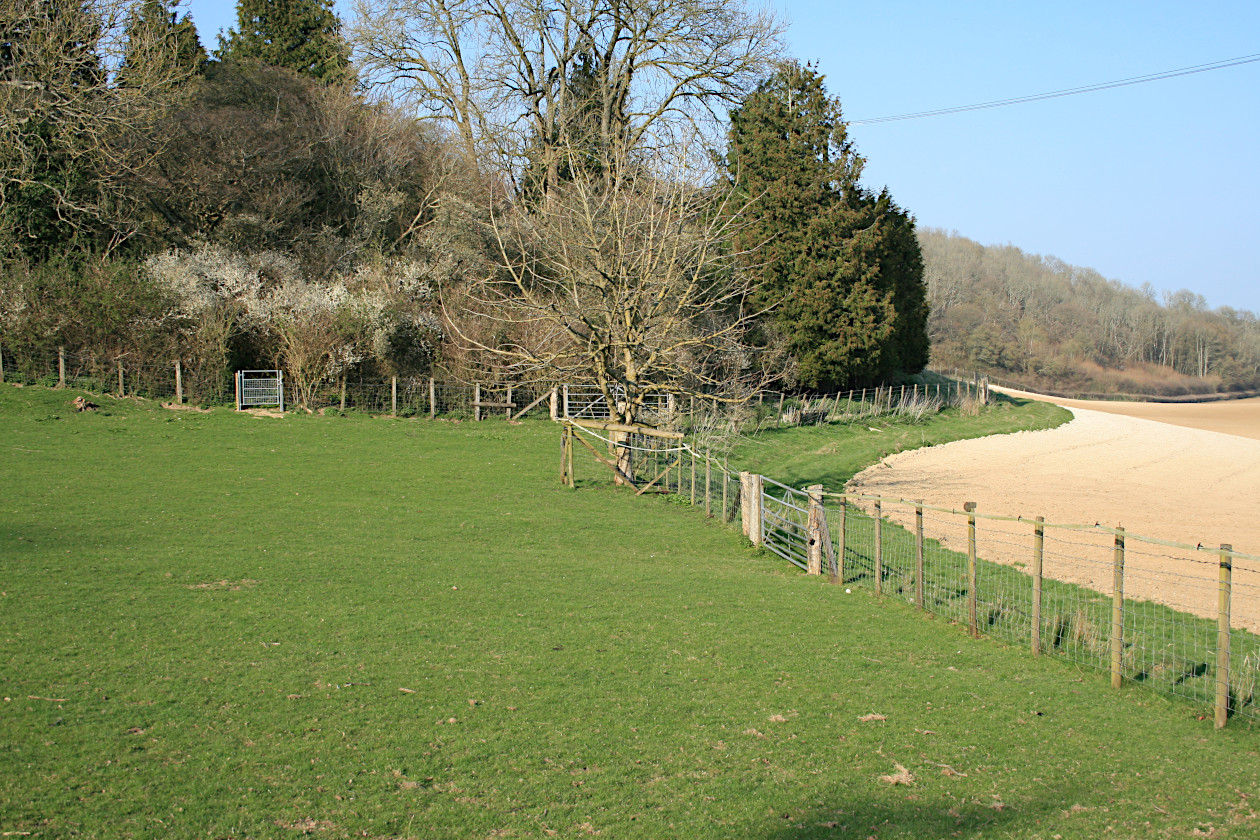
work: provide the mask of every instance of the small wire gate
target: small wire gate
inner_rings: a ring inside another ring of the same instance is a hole
[[[607,397],[599,388],[593,386],[571,385],[563,385],[561,389],[561,409],[563,417],[577,419],[600,420],[610,420],[616,417],[615,406],[610,406]],[[649,393],[644,396],[644,401],[639,412],[640,419],[646,422],[661,422],[667,419],[672,411],[673,405],[671,396],[665,393]],[[625,388],[617,385],[613,390],[613,400],[619,402],[625,398]]]
[[[278,406],[280,411],[284,412],[284,395],[283,372],[279,370],[242,370],[236,372],[236,396],[237,410],[253,407]]]

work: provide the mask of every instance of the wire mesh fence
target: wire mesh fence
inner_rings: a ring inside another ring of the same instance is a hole
[[[1260,722],[1260,558],[1234,551],[1177,544],[1098,526],[1077,526],[935,508],[902,500],[827,494],[827,522],[844,562],[839,580],[897,598],[986,635],[1111,675],[1113,683],[1129,681],[1215,708],[1219,724],[1227,714]],[[799,555],[811,535],[783,531],[801,542],[792,550]],[[782,485],[775,485],[775,505],[783,505]],[[792,497],[797,508],[808,495],[796,490]]]
[[[748,402],[744,410],[748,415],[740,431],[755,433],[766,429],[827,423],[855,422],[887,416],[908,416],[919,420],[947,408],[958,408],[970,403],[985,404],[990,399],[987,384],[983,382],[948,381],[929,384],[912,384],[849,390],[828,394],[811,394],[799,395],[768,391],[757,394],[755,399]],[[727,410],[716,403],[709,410],[719,414]]]
[[[232,375],[222,375],[222,365],[200,365],[184,360],[158,365],[133,362],[128,356],[105,353],[74,353],[63,350],[15,352],[0,346],[0,382],[80,389],[96,393],[204,405],[236,405],[236,395]],[[368,413],[474,419],[479,412],[484,416],[520,416],[526,408],[533,412],[550,411],[551,384],[462,383],[423,377],[372,378],[348,376],[311,384],[304,392],[304,408],[314,411],[356,411]],[[286,403],[297,398],[286,381]]]
[[[600,420],[614,419],[625,391],[612,387],[612,405],[603,391],[590,385],[555,383],[456,382],[436,371],[432,376],[369,377],[353,372],[324,381],[301,383],[286,373],[286,402],[310,411],[343,411],[466,419],[500,415],[514,417],[525,409],[553,411],[548,397],[555,388],[555,416]],[[824,423],[858,422],[885,416],[927,417],[945,408],[987,402],[988,392],[985,382],[950,381],[924,385],[885,386],[826,394],[798,395],[767,391],[735,404],[703,395],[677,396],[662,392],[645,394],[636,415],[642,422],[690,431],[700,440],[716,429],[725,435],[754,434],[764,429]],[[99,393],[212,406],[236,403],[234,379],[225,359],[175,359],[160,365],[133,355],[106,350],[24,349],[17,351],[0,343],[0,382],[68,387]]]
[[[729,522],[740,521],[751,540],[801,569],[827,575],[848,587],[860,586],[959,624],[975,635],[991,637],[1110,676],[1114,685],[1129,681],[1210,708],[1219,727],[1229,718],[1260,723],[1260,558],[1227,548],[1208,549],[1129,534],[1122,529],[1058,523],[936,507],[911,501],[796,489],[763,476],[740,475],[684,440],[595,434],[589,442],[625,465],[638,492],[658,492]],[[607,481],[607,465],[592,465],[590,480]],[[740,502],[750,486],[755,487],[756,504]]]

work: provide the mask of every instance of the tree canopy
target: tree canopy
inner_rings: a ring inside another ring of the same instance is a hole
[[[254,59],[271,66],[282,67],[327,83],[343,81],[352,76],[349,45],[341,35],[341,21],[333,10],[332,0],[239,0],[237,5],[238,23],[222,41],[219,56],[226,59]]]
[[[823,77],[808,66],[788,62],[750,93],[732,113],[724,165],[731,185],[747,204],[745,225],[736,236],[737,247],[749,255],[745,264],[761,279],[758,294],[763,305],[777,304],[775,319],[799,365],[798,382],[804,389],[830,389],[879,379],[900,372],[915,373],[927,363],[925,286],[913,219],[884,191],[876,194],[859,185],[863,162],[848,138],[839,102],[826,94]]]

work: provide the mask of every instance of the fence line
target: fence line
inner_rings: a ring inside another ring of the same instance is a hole
[[[560,416],[594,419],[610,419],[614,413],[601,392],[593,386],[557,383],[462,383],[427,377],[394,377],[378,379],[346,377],[314,384],[305,395],[307,409],[473,419],[497,415],[512,417],[546,408],[553,418]],[[676,397],[665,393],[649,394],[639,413],[650,422],[694,429],[706,423],[731,423],[742,433],[755,433],[765,429],[833,422],[851,422],[891,415],[927,416],[945,407],[988,402],[987,384],[979,380],[866,388],[823,394],[798,395],[766,390],[737,409],[708,397]],[[133,363],[127,356],[104,352],[71,353],[66,350],[15,353],[0,345],[0,381],[77,388],[93,392],[206,405],[231,405],[236,401],[233,376],[224,373],[221,365],[197,367],[186,360],[174,359],[167,365]],[[558,388],[554,401],[547,399]]]
[[[954,509],[905,499],[794,488],[758,474],[736,472],[692,443],[632,435],[599,442],[630,452],[627,462],[640,492],[655,491],[730,523],[738,517],[746,537],[793,565],[847,587],[859,586],[955,622],[977,636],[989,636],[1111,676],[1112,684],[1135,683],[1212,708],[1218,729],[1232,716],[1255,724],[1260,716],[1260,557],[1227,547],[1210,548],[1128,533],[1123,528],[1048,522],[1042,517],[1003,516],[976,510],[970,502]],[[568,482],[573,483],[572,451],[568,452]]]
[[[738,516],[749,539],[812,574],[828,574],[834,583],[863,586],[967,626],[973,634],[995,636],[1111,675],[1114,684],[1127,680],[1213,706],[1218,728],[1232,715],[1260,721],[1260,558],[1225,545],[1215,549],[1130,534],[1122,529],[979,512],[969,503],[961,510],[891,498],[795,489],[763,476],[732,471],[727,463],[692,445],[640,434],[602,442],[627,452],[626,465],[634,484],[659,491],[729,523]],[[448,383],[429,378],[322,382],[310,397],[313,406],[410,415],[476,418],[501,411],[509,419],[546,404],[552,416],[612,416],[605,399],[580,386]],[[126,357],[70,353],[13,355],[0,348],[0,381],[73,387],[128,396],[207,400],[232,394],[175,360],[169,368],[127,364]],[[759,394],[748,426],[751,430],[939,409],[942,405],[987,400],[987,385],[980,381],[928,386],[891,386],[822,395]],[[655,419],[679,420],[684,407],[662,394],[646,408]],[[703,400],[687,402],[685,418],[693,428],[717,412]],[[573,484],[573,449],[566,445],[564,476]]]
[[[1052,655],[1111,675],[1113,685],[1135,681],[1165,693],[1213,706],[1218,728],[1231,716],[1260,721],[1260,557],[1232,550],[1228,545],[1210,549],[1127,533],[1124,529],[1050,523],[1041,518],[985,516],[968,504],[961,512],[906,500],[837,493],[806,492],[763,478],[762,521],[743,523],[750,538],[760,529],[764,546],[785,559],[818,575],[822,570],[805,562],[811,542],[827,539],[839,562],[835,583],[864,586],[966,626],[970,632],[1029,646],[1035,655]],[[828,534],[810,523],[826,521]]]

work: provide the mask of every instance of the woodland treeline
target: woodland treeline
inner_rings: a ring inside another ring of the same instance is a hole
[[[317,384],[351,376],[443,374],[467,381],[594,381],[632,422],[645,393],[662,390],[739,400],[766,384],[808,389],[861,385],[922,369],[928,357],[926,288],[913,217],[888,196],[860,184],[861,158],[848,142],[838,100],[826,93],[820,74],[785,57],[778,20],[753,5],[722,0],[506,0],[492,5],[450,0],[358,0],[346,25],[326,0],[239,0],[237,24],[210,54],[203,50],[193,21],[169,0],[0,0],[0,343],[10,367],[60,346],[109,366],[183,363],[188,389],[202,400],[227,392],[234,368],[282,367],[302,400]]]
[[[1028,254],[1013,246],[984,246],[957,234],[935,229],[918,230],[925,262],[931,314],[929,324],[933,365],[980,370],[1001,379],[1048,390],[1161,395],[1195,394],[1260,389],[1260,323],[1254,313],[1225,307],[1209,309],[1203,297],[1185,290],[1161,295],[1148,285],[1138,289],[1104,277],[1092,269],[1069,265],[1055,258]]]

